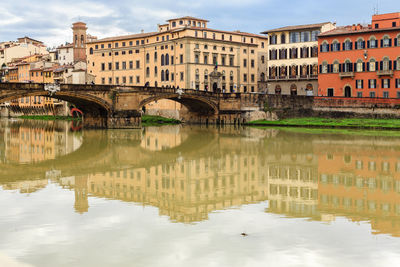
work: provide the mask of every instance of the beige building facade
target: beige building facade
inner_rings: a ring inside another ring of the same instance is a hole
[[[262,32],[263,34],[267,34],[269,39],[268,56],[268,76],[266,80],[269,94],[302,95],[306,95],[310,96],[317,95],[318,89],[318,42],[317,38],[320,33],[326,32],[332,30],[336,27],[334,23],[327,22],[323,23],[284,27]]]
[[[14,59],[20,58],[36,54],[42,55],[44,54],[48,54],[46,47],[42,42],[32,39],[28,37],[23,37],[25,38],[20,38],[16,41],[4,42],[0,43],[0,67],[5,66],[9,63]]]
[[[267,66],[267,37],[250,33],[221,31],[208,28],[208,20],[189,17],[168,20],[166,24],[158,25],[158,32],[144,33],[100,39],[87,43],[87,53],[88,73],[95,75],[95,84],[115,84],[137,86],[176,87],[196,90],[230,92],[256,92],[264,89],[258,87],[262,71],[266,76]],[[265,63],[260,63],[263,55]]]

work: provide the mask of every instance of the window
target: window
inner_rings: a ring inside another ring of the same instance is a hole
[[[321,46],[321,52],[328,52],[329,50],[329,44],[326,42],[324,42]]]
[[[180,72],[180,81],[184,81],[184,72]]]
[[[127,80],[125,76],[123,76],[122,79],[122,83],[125,84],[126,84]]]
[[[140,62],[138,59],[136,62],[136,69],[139,69],[140,67]]]
[[[333,64],[333,72],[335,73],[339,73],[339,67],[340,65],[338,61],[335,61]]]
[[[129,76],[129,83],[132,84],[133,84],[133,76]]]
[[[230,66],[234,66],[234,56],[230,56],[229,60],[229,64]]]
[[[195,63],[198,64],[199,62],[199,54],[195,54]]]
[[[365,47],[365,41],[361,38],[359,39],[358,39],[355,45],[355,49],[364,49]]]
[[[336,39],[334,42],[333,40],[332,47],[332,51],[340,51],[340,44]]]
[[[281,44],[285,44],[286,42],[286,38],[285,34],[281,34]]]
[[[357,92],[357,96],[358,98],[362,98],[363,97],[363,93],[361,92]]]
[[[367,44],[367,48],[377,48],[377,42],[376,38],[372,36],[371,38],[370,36],[370,39]]]
[[[112,70],[112,63],[108,63],[108,69],[111,70]]]
[[[290,43],[296,43],[300,42],[300,33],[298,32],[291,32],[290,35]]]
[[[265,62],[265,57],[263,56],[261,56],[261,63],[264,64]]]
[[[375,98],[376,97],[376,93],[374,92],[370,92],[369,94],[370,98]]]
[[[136,83],[139,84],[140,84],[140,76],[136,76]]]
[[[183,64],[183,55],[181,53],[180,58],[180,64]]]
[[[389,92],[387,91],[383,91],[383,98],[389,98]]]
[[[328,64],[325,60],[322,64],[322,71],[320,72],[324,73],[328,73]]]
[[[381,47],[391,47],[391,38],[390,40],[389,36],[384,36],[382,40],[381,41]]]
[[[122,69],[125,70],[126,70],[126,62],[124,62],[126,61],[122,62]]]
[[[270,38],[270,44],[273,45],[277,44],[277,36],[275,35],[271,35]]]
[[[384,89],[390,88],[390,79],[382,79],[382,88],[386,88]]]
[[[344,45],[343,51],[344,50],[349,51],[347,50],[352,50],[352,42],[350,40],[346,40],[343,45]]]
[[[133,61],[129,61],[129,69],[133,69]]]
[[[395,83],[396,86],[394,87],[399,88],[400,88],[400,79],[396,79],[395,82]]]
[[[243,67],[247,67],[247,59],[244,59],[243,62]]]
[[[104,71],[105,71],[105,63],[101,63],[101,70]],[[38,74],[37,72],[36,74]]]
[[[148,64],[150,61],[150,55],[148,52],[146,55],[146,63]]]
[[[376,87],[376,80],[375,79],[371,79],[368,81],[369,85],[370,90],[371,89],[375,89]]]
[[[243,81],[246,82],[247,82],[247,74],[244,74],[243,77]]]
[[[381,64],[382,64],[381,66],[381,70],[386,71],[387,71],[392,68],[391,67],[391,66],[389,58],[385,57],[382,62]]]
[[[310,32],[301,32],[300,35],[300,42],[309,42],[310,40]]]
[[[311,34],[311,41],[316,41],[318,40],[318,36],[320,33],[320,31],[318,30],[314,30],[316,31],[312,31]]]
[[[119,62],[116,62],[115,65],[115,69],[118,70],[119,70]]]
[[[377,63],[375,59],[370,59],[369,63],[368,64],[368,71],[376,71],[376,67]]]
[[[208,64],[208,55],[204,55],[204,64]]]
[[[363,89],[363,80],[356,80],[356,88],[359,89]]]
[[[357,61],[356,70],[358,72],[363,72],[364,70],[364,66],[363,68],[364,64],[362,61],[363,60],[359,60]]]

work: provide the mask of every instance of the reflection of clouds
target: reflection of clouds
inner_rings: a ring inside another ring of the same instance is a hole
[[[0,213],[0,250],[9,257],[14,257],[38,266],[106,266],[115,265],[126,266],[128,262],[134,262],[136,266],[280,266],[393,266],[381,264],[399,261],[397,250],[400,240],[385,236],[371,236],[369,224],[357,225],[341,217],[330,225],[298,219],[285,219],[273,214],[264,213],[267,202],[211,213],[208,220],[194,225],[176,224],[170,222],[166,216],[158,216],[158,210],[153,207],[144,207],[135,204],[92,198],[90,212],[82,215],[74,213],[71,207],[71,192],[62,190],[54,185],[27,198],[18,193],[0,192],[0,209],[18,207],[24,210],[20,215],[6,218]],[[24,225],[19,229],[9,230],[11,225]],[[242,238],[240,232],[247,232],[249,236]],[[59,257],[61,250],[64,257]]]
[[[32,266],[32,265],[20,262],[5,255],[0,252],[0,266],[13,267],[28,267]]]

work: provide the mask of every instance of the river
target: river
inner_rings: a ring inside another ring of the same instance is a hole
[[[297,129],[188,126],[147,127],[140,130],[84,130],[74,122],[9,121],[3,119],[0,123],[0,266],[290,266],[400,266],[400,135],[396,132]]]

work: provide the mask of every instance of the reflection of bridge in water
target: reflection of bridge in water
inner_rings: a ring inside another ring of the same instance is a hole
[[[77,212],[89,211],[90,197],[113,199],[158,207],[161,215],[168,215],[172,221],[191,223],[207,219],[209,212],[269,200],[267,211],[285,216],[330,222],[337,216],[344,216],[354,221],[369,221],[375,233],[386,233],[400,237],[400,153],[395,139],[387,137],[375,138],[372,144],[370,137],[335,135],[304,134],[273,130],[222,128],[184,128],[178,127],[125,131],[84,131],[82,146],[73,153],[50,161],[27,165],[7,164],[1,168],[0,177],[3,189],[19,189],[24,192],[32,192],[46,186],[48,180],[75,191],[75,208]]]

